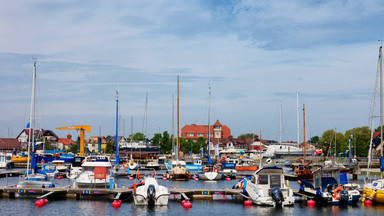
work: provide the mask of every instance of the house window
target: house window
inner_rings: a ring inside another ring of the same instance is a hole
[[[197,136],[199,137],[203,137],[205,135],[202,133],[198,133]]]
[[[193,137],[195,135],[192,133],[187,133],[188,138],[189,137]]]

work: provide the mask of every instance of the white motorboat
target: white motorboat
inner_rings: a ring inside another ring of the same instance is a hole
[[[82,166],[81,166],[84,161],[85,161],[85,157],[83,156],[75,156],[73,159],[72,163],[70,167],[71,168],[67,170],[66,177],[70,179],[74,179],[78,177],[81,174],[82,170]]]
[[[12,160],[10,156],[6,155],[0,155],[0,169],[9,169],[13,167],[14,166],[14,162]]]
[[[251,201],[257,205],[268,206],[290,206],[294,205],[294,201],[293,192],[291,188],[285,184],[283,169],[278,167],[265,167],[256,171],[253,175],[251,181],[245,178],[240,180],[234,187],[235,188],[245,189],[244,192],[246,192],[251,199]]]
[[[134,189],[134,199],[135,205],[139,205],[158,206],[163,206],[168,205],[168,201],[170,194],[169,190],[165,187],[158,184],[157,180],[153,177],[146,177],[144,180],[144,184],[135,188]]]
[[[65,178],[68,168],[65,164],[65,161],[63,160],[54,160],[50,163],[52,163],[52,165],[56,166],[56,172],[55,177],[58,176],[64,176]]]
[[[86,157],[84,162],[82,164],[82,171],[75,180],[73,187],[76,188],[109,188],[110,181],[111,177],[110,173],[112,166],[109,157],[105,156],[101,156],[97,155],[98,156],[90,156]]]
[[[356,204],[359,200],[361,196],[359,191],[360,185],[358,184],[340,184],[340,168],[319,168],[313,172],[314,179],[314,183],[313,188],[304,186],[301,186],[299,192],[300,193],[313,197],[316,203],[320,203],[322,205],[333,204],[331,205],[348,204]]]

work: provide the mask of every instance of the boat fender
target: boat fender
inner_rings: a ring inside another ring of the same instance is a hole
[[[124,163],[123,166],[124,169],[126,169],[130,166],[129,165],[128,163]]]
[[[136,182],[135,180],[133,187],[133,194],[136,194]]]
[[[155,174],[155,170],[153,170],[152,176],[154,179]]]
[[[373,199],[374,198],[376,194],[376,190],[373,190],[371,194],[370,193],[370,198]]]
[[[364,201],[364,205],[367,206],[371,206],[372,205],[372,201],[367,199],[367,200]]]
[[[244,201],[244,206],[248,207],[251,206],[252,206],[252,202],[253,201],[248,200]]]
[[[315,201],[313,200],[308,200],[307,202],[307,206],[310,207],[316,206],[315,205]]]

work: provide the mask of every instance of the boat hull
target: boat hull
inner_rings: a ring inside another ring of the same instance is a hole
[[[377,192],[373,194],[372,193],[374,190],[369,188],[364,187],[363,190],[363,194],[365,194],[366,198],[368,198],[375,202],[380,203],[384,203],[384,190],[375,190]]]
[[[258,167],[256,166],[236,166],[236,170],[239,171],[257,171],[258,169]]]

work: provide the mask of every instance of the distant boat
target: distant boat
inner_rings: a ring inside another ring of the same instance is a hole
[[[210,166],[203,168],[203,171],[197,173],[199,179],[202,180],[209,180],[211,181],[216,180],[220,180],[224,178],[224,174],[216,167]]]
[[[0,168],[3,169],[9,169],[13,167],[14,166],[14,162],[12,161],[10,156],[6,155],[0,155]]]

